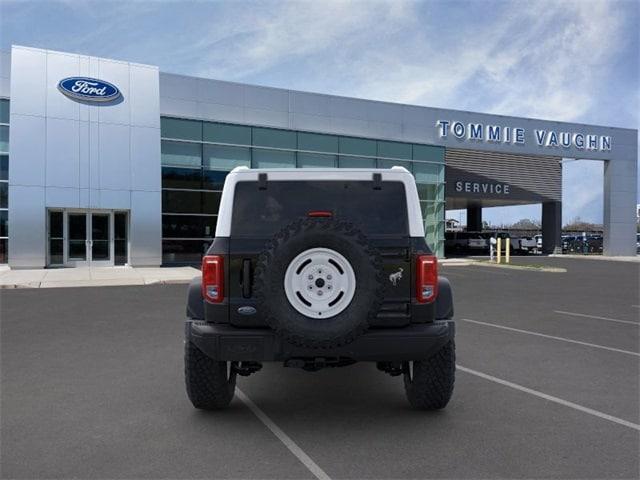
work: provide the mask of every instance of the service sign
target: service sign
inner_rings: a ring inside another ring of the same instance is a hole
[[[94,78],[84,77],[69,77],[61,80],[58,84],[58,89],[66,96],[74,99],[92,102],[108,102],[118,99],[121,95],[120,90],[114,85],[108,82]]]

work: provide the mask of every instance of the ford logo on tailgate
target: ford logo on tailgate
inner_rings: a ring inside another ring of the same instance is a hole
[[[94,78],[82,77],[70,77],[61,80],[58,84],[58,89],[65,95],[71,98],[94,102],[107,102],[119,98],[121,94],[119,89],[114,85],[108,82]]]

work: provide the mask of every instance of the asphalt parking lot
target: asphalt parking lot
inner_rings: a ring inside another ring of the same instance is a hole
[[[453,400],[444,411],[429,413],[412,410],[405,401],[401,378],[383,375],[370,363],[312,373],[267,364],[260,373],[237,381],[244,398],[236,398],[228,410],[210,413],[192,409],[183,387],[182,338],[185,285],[0,291],[1,337],[1,478],[518,478],[638,478],[640,442],[639,264],[589,260],[516,258],[515,263],[531,262],[567,267],[566,274],[466,266],[442,268],[453,284],[456,305],[458,370]]]

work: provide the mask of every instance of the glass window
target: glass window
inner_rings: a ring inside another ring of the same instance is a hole
[[[4,210],[3,210],[1,211],[0,212],[0,237],[7,237],[8,235],[8,211]]]
[[[116,212],[114,215],[114,250],[115,256],[114,261],[115,265],[125,265],[128,261],[128,251],[127,228],[127,212]]]
[[[206,252],[211,242],[206,240],[162,240],[163,264],[190,264],[199,265],[203,256]]]
[[[5,99],[0,99],[0,123],[6,123],[8,124],[10,120],[10,107],[9,100]]]
[[[428,184],[418,183],[416,184],[420,200],[437,201],[444,201],[444,184]]]
[[[404,143],[397,142],[377,141],[378,149],[378,156],[381,157],[393,158],[406,159],[410,160],[412,157],[412,145]]]
[[[49,211],[49,265],[62,265],[64,260],[63,255],[63,244],[64,240],[63,227],[63,212],[59,211]]]
[[[63,212],[59,211],[49,211],[49,236],[52,238],[63,238]]]
[[[394,166],[400,166],[406,168],[410,173],[412,170],[412,162],[399,160],[380,160],[379,158],[378,163],[378,168],[390,168]]]
[[[338,140],[337,136],[317,134],[300,132],[298,135],[298,150],[307,150],[321,152],[338,153],[339,149]]]
[[[198,216],[170,215],[162,215],[162,236],[165,238],[203,238],[202,217]]]
[[[376,168],[376,159],[363,157],[359,157],[339,156],[339,168]]]
[[[444,181],[444,166],[442,165],[415,162],[413,165],[413,172],[417,183],[439,183]]]
[[[348,137],[339,137],[339,149],[340,153],[350,154],[354,155],[375,157],[377,154],[376,140],[371,140]]]
[[[440,202],[420,201],[423,217],[427,222],[432,223],[437,223],[444,218],[444,202]]]
[[[166,167],[162,167],[162,188],[202,189],[202,170],[199,168],[188,168]]]
[[[172,213],[202,213],[202,201],[201,192],[182,191],[174,190],[162,190],[162,211]]]
[[[4,153],[8,153],[9,151],[9,127],[7,126],[0,126],[0,152]]]
[[[8,183],[6,182],[0,182],[0,208],[8,208]]]
[[[296,136],[296,132],[292,131],[266,128],[253,128],[252,132],[253,136],[253,145],[278,148],[296,149],[297,145]]]
[[[208,142],[223,143],[241,145],[251,145],[251,128],[246,126],[234,125],[218,123],[205,122],[203,125],[203,140]]]
[[[161,136],[164,138],[168,138],[201,141],[202,139],[202,122],[193,120],[187,120],[163,117],[161,119]]]
[[[213,145],[204,145],[203,149],[204,161],[204,166],[209,168],[229,171],[238,166],[251,166],[251,153],[249,148],[243,147],[236,147]]]
[[[8,243],[7,239],[0,239],[0,264],[7,263],[8,261]]]
[[[221,192],[203,192],[202,195],[203,206],[202,209],[202,213],[211,214],[217,214],[219,209],[220,202],[221,196]]]
[[[0,99],[0,123],[9,123],[10,114],[9,101],[9,100],[4,99]]]
[[[430,161],[433,162],[444,163],[445,148],[441,147],[413,144],[413,159],[416,160]]]
[[[253,168],[294,168],[296,164],[295,152],[273,150],[257,149],[253,149]]]
[[[161,141],[161,150],[162,164],[165,165],[188,166],[201,166],[201,144],[167,141]]]
[[[206,168],[203,172],[203,189],[210,190],[222,190],[228,172],[224,171],[212,170],[206,170]]]
[[[0,180],[8,180],[8,156],[6,155],[0,155]]]
[[[305,218],[310,210],[322,210],[331,211],[336,219],[354,222],[367,234],[408,234],[408,222],[404,186],[403,182],[386,182],[382,190],[374,190],[370,181],[321,181],[305,182],[270,181],[267,189],[259,190],[254,181],[244,181],[237,184],[234,199],[232,223],[232,235],[270,236],[284,227],[296,218]],[[369,213],[362,216],[363,210]]]
[[[336,167],[336,161],[337,157],[333,155],[315,154],[309,153],[297,153],[297,166],[301,168],[323,168],[327,167],[331,168]]]
[[[217,216],[197,216],[175,215],[162,215],[162,237],[167,238],[211,238],[214,236]]]

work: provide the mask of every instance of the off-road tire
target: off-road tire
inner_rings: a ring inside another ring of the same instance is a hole
[[[368,330],[370,319],[374,318],[381,306],[384,289],[384,276],[381,257],[361,230],[352,223],[328,218],[308,218],[293,222],[276,234],[258,258],[255,273],[255,294],[259,309],[269,325],[277,334],[290,343],[307,348],[326,349],[346,345]],[[343,311],[332,317],[323,319],[310,318],[297,311],[288,301],[284,286],[285,272],[292,260],[300,253],[312,248],[326,248],[335,250],[348,260],[355,273],[357,284],[354,295],[350,303]]]
[[[409,402],[414,408],[429,410],[443,409],[448,403],[453,393],[455,377],[455,344],[453,339],[427,360],[413,361],[412,372],[409,371],[409,364],[405,363],[404,383],[406,395]]]
[[[227,407],[234,396],[236,381],[236,374],[227,362],[214,361],[206,355],[187,339],[185,343],[185,378],[187,395],[195,408],[207,410],[213,410]]]

